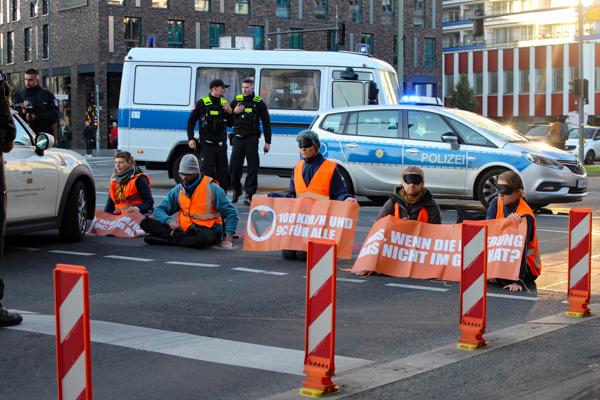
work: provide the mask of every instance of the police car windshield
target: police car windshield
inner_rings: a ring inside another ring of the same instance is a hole
[[[528,140],[512,129],[506,126],[500,124],[492,120],[471,112],[457,109],[445,109],[445,111],[456,115],[464,119],[489,134],[500,140],[507,142],[525,142]]]

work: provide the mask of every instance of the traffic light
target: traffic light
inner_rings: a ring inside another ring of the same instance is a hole
[[[484,36],[484,19],[482,18],[477,18],[473,19],[473,36],[475,37],[479,37]]]
[[[337,33],[336,38],[338,47],[339,46],[344,46],[345,44],[345,24],[346,23],[342,22],[337,25]]]

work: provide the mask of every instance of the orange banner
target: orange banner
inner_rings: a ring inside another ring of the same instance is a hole
[[[112,236],[124,238],[132,238],[145,235],[145,233],[138,224],[145,218],[142,214],[136,211],[118,215],[110,214],[96,209],[95,217],[87,233],[90,234],[100,236]]]
[[[408,220],[401,220],[392,216],[388,216],[375,222],[364,243],[352,269],[353,273],[372,271],[391,276],[424,279],[438,279],[452,281],[460,281],[461,252],[461,224],[437,225]],[[526,233],[526,221],[522,220],[519,225],[508,219],[488,220],[488,269],[487,278],[499,278],[511,280],[518,280]]]
[[[255,196],[252,200],[244,238],[243,251],[271,251],[285,249],[306,251],[309,239],[318,238],[334,240],[338,247],[338,257],[345,259],[351,259],[355,230],[359,212],[359,204],[341,201],[286,198],[275,198],[260,196]]]

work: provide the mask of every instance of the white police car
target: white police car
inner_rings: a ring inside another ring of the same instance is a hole
[[[584,164],[593,164],[595,160],[600,159],[600,127],[594,126],[584,126]],[[565,144],[565,150],[571,152],[574,156],[578,157],[579,147],[579,139],[578,128],[572,128],[569,133],[569,137]]]
[[[93,219],[95,207],[95,185],[92,171],[83,157],[69,150],[51,149],[55,140],[51,135],[42,133],[36,136],[29,127],[17,114],[13,112],[17,133],[12,151],[4,155],[8,194],[7,195],[7,235],[53,228],[58,228],[62,239],[68,241],[77,241],[83,238],[88,220]]]
[[[361,106],[334,110],[320,115],[310,128],[319,134],[325,156],[336,162],[349,190],[355,194],[371,197],[388,196],[393,187],[400,184],[400,172],[404,166],[415,165],[424,168],[426,185],[436,197],[478,199],[485,207],[496,195],[496,178],[503,171],[512,170],[520,174],[524,182],[527,200],[534,207],[541,207],[551,203],[562,203],[580,201],[587,192],[587,174],[581,163],[571,154],[554,148],[546,144],[531,142],[514,131],[492,120],[470,112],[442,107],[400,104],[383,106]]]

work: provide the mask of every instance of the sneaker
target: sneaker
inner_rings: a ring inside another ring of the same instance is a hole
[[[241,197],[242,192],[234,191],[231,202],[233,203],[237,203],[239,199],[240,195]]]
[[[250,206],[252,199],[252,195],[246,195],[244,202],[244,205]]]
[[[23,319],[21,315],[17,313],[9,312],[6,308],[0,307],[0,327],[4,327],[17,325],[21,323]]]

